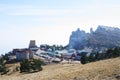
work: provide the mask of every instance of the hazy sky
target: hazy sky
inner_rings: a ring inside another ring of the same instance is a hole
[[[120,0],[0,0],[0,38],[1,36],[0,43],[0,54],[4,54],[4,53],[9,51],[13,49],[14,48],[21,48],[28,47],[29,41],[32,40],[36,40],[36,42],[38,46],[41,44],[48,44],[53,45],[51,44],[56,44],[60,45],[60,44],[64,45],[68,44],[69,40],[69,36],[72,34],[70,33],[78,28],[79,28],[88,32],[91,26],[92,27],[94,28],[94,31],[98,25],[112,26],[119,27],[120,27]]]

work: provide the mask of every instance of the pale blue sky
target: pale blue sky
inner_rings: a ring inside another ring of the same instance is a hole
[[[21,48],[28,47],[29,41],[32,40],[36,40],[38,46],[41,44],[48,44],[53,45],[51,44],[56,44],[61,45],[59,44],[66,45],[67,45],[69,41],[69,37],[72,31],[77,30],[75,29],[79,28],[88,32],[91,26],[92,27],[94,28],[94,31],[98,25],[112,26],[119,27],[120,29],[120,0],[0,0],[0,38],[1,36],[0,43],[0,53],[3,54],[13,49],[14,48]]]

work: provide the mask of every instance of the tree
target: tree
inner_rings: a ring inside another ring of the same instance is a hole
[[[6,66],[5,61],[3,57],[1,57],[0,60],[0,71],[1,75],[6,74],[8,71],[9,73],[9,70]]]
[[[105,53],[100,53],[99,56],[100,56],[99,59],[101,60],[105,59]]]
[[[120,55],[120,48],[117,48],[117,47],[113,50],[112,57],[119,57]]]
[[[35,71],[41,71],[42,69],[41,65],[43,64],[41,61],[41,60],[34,59],[32,65],[32,69]]]
[[[20,71],[23,72],[32,72],[41,71],[42,69],[41,65],[43,65],[43,62],[41,60],[37,59],[31,59],[29,60],[27,59],[20,62]]]
[[[89,57],[89,62],[91,62],[95,61],[95,57],[93,53],[91,53]]]
[[[95,61],[101,60],[100,59],[100,53],[97,52],[95,55]]]
[[[86,54],[83,54],[81,58],[81,63],[84,64],[88,63],[88,58]]]
[[[30,63],[28,59],[24,59],[26,60],[22,60],[20,63],[20,71],[23,72],[30,72]]]
[[[114,49],[108,49],[105,55],[105,58],[112,58],[113,50]]]

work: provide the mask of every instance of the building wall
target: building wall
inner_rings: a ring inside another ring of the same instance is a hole
[[[34,57],[34,51],[27,49],[23,49],[21,50],[17,50],[16,53],[16,59],[18,60],[29,59]]]
[[[29,59],[29,53],[21,52],[17,52],[16,55],[16,59],[18,60]]]
[[[34,52],[33,51],[29,53],[29,58],[33,58],[34,56]]]
[[[22,58],[22,56],[20,52],[16,52],[16,58],[17,60],[21,60]]]

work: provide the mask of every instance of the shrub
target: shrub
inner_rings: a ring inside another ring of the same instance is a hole
[[[44,63],[40,60],[38,59],[31,59],[29,60],[27,59],[20,62],[20,72],[32,72],[41,71],[42,69],[41,65]]]
[[[9,73],[9,69],[6,67],[4,58],[0,58],[0,74],[2,75],[7,73],[8,71]]]

